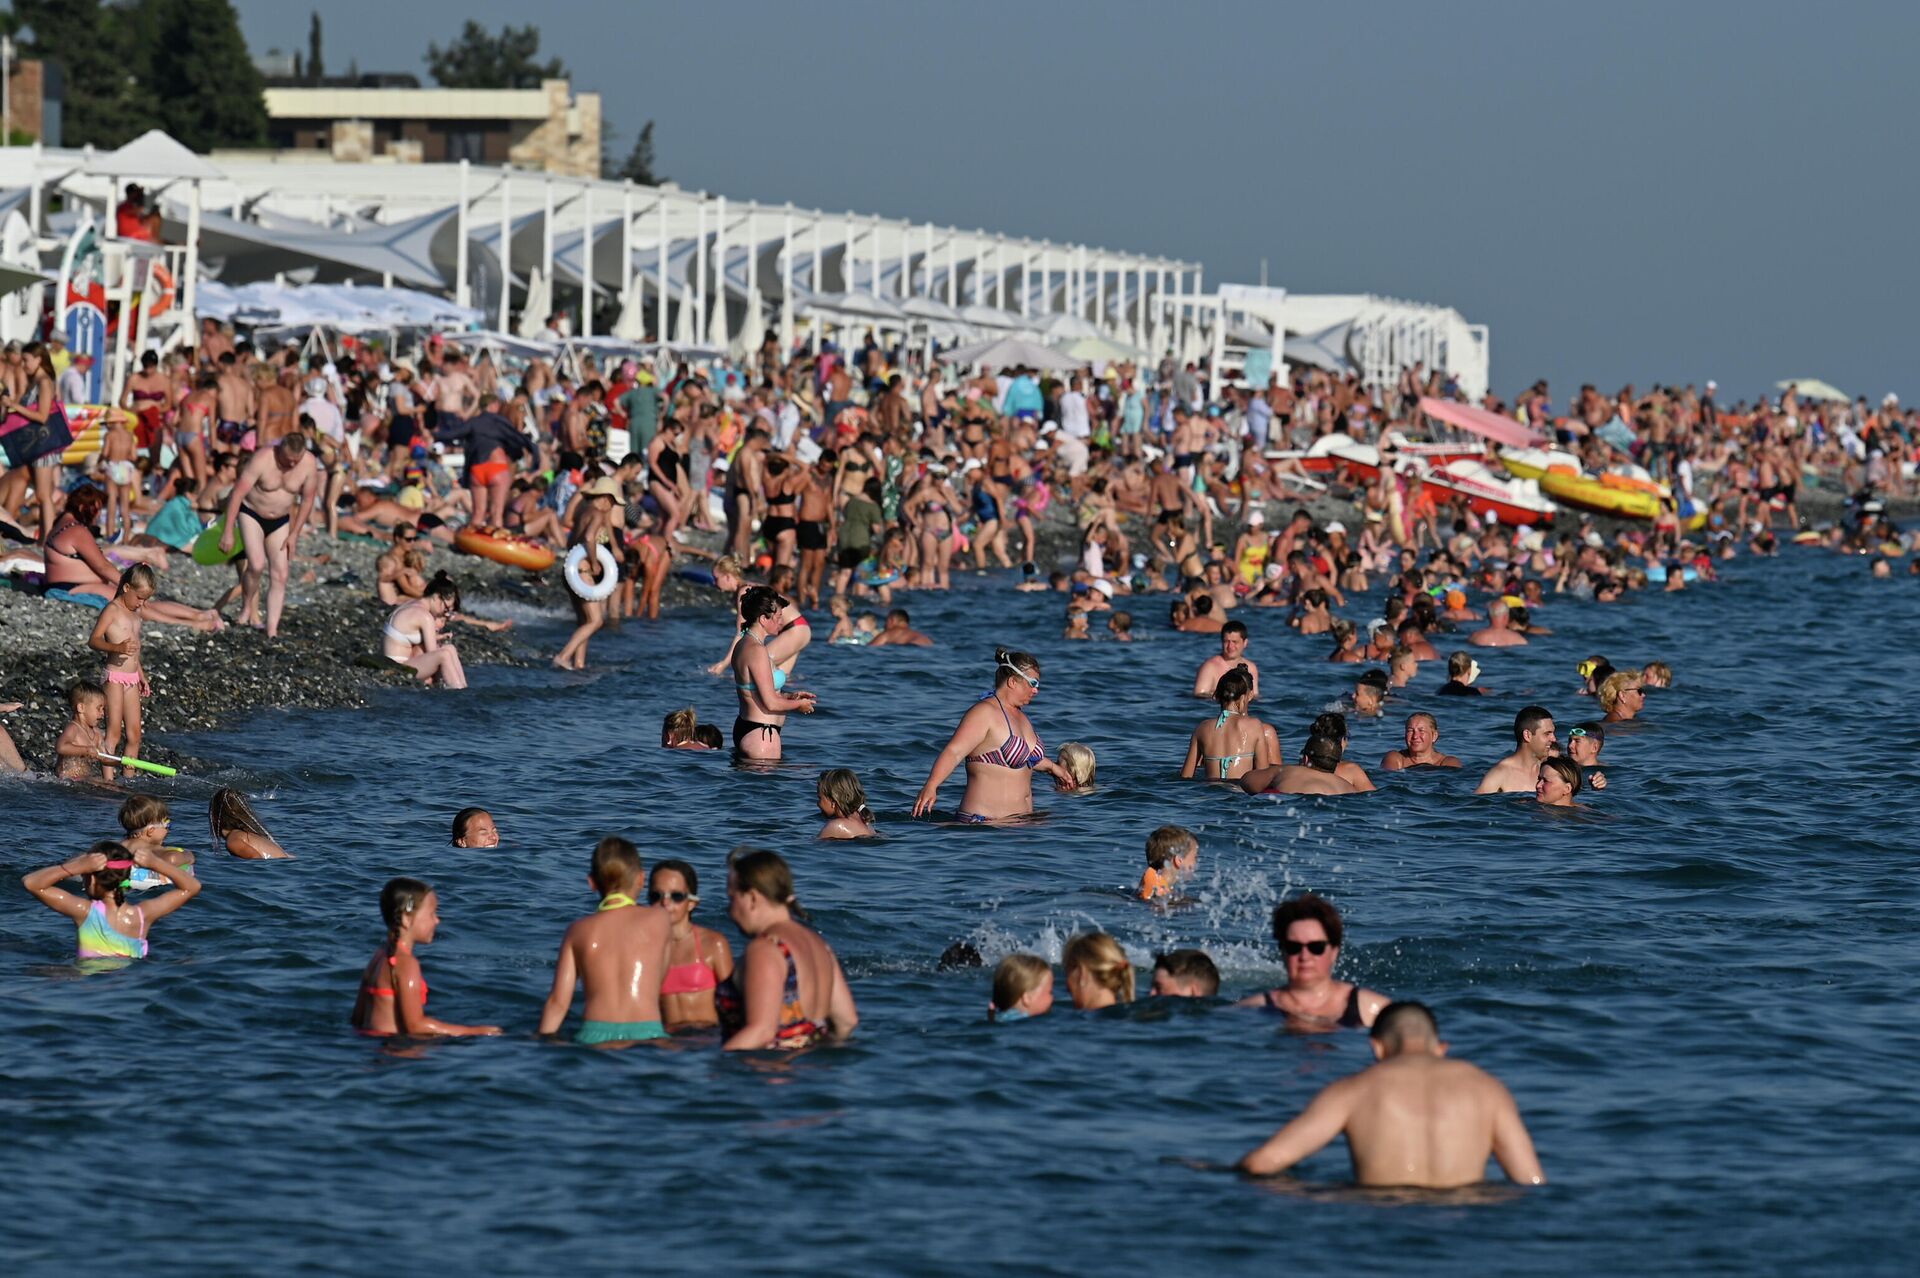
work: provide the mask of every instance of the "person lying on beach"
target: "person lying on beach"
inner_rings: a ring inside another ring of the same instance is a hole
[[[1347,1138],[1354,1178],[1361,1185],[1451,1188],[1483,1182],[1489,1156],[1496,1158],[1511,1182],[1540,1185],[1546,1180],[1529,1134],[1510,1093],[1497,1079],[1467,1062],[1449,1060],[1432,1011],[1417,1002],[1399,1002],[1381,1012],[1370,1034],[1377,1063],[1322,1090],[1300,1115],[1239,1161],[1240,1170],[1262,1176],[1282,1172],[1344,1134]]]
[[[0,726],[0,770],[23,773],[29,770],[10,735],[4,726]],[[0,703],[0,714],[12,713],[22,708],[24,703],[16,702]]]
[[[577,984],[584,989],[583,1018],[572,1039],[580,1045],[615,1046],[668,1037],[661,1019],[661,990],[667,966],[670,923],[666,910],[637,903],[645,872],[638,849],[623,837],[607,836],[598,841],[591,858],[588,880],[600,898],[595,912],[572,923],[562,939],[551,989],[539,1022],[539,1034],[557,1034],[570,1011]]]
[[[372,1036],[490,1036],[502,1033],[498,1026],[461,1024],[439,1020],[426,1014],[428,987],[415,950],[433,941],[438,921],[438,896],[430,884],[411,878],[390,879],[381,892],[380,907],[388,938],[365,967],[350,1022],[354,1028]]]

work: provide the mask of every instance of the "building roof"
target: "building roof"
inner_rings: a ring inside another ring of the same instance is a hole
[[[543,121],[549,117],[549,99],[546,89],[508,89],[272,87],[263,90],[268,116],[274,119],[517,119]]]

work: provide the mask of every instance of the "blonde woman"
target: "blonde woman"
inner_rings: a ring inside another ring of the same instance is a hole
[[[1135,994],[1135,972],[1124,950],[1112,936],[1104,933],[1087,933],[1072,938],[1064,949],[1062,962],[1067,990],[1077,1010],[1097,1010],[1134,1001]]]
[[[1608,724],[1630,721],[1638,717],[1645,703],[1641,672],[1632,670],[1620,670],[1608,675],[1598,687],[1598,700],[1606,713],[1602,722]]]

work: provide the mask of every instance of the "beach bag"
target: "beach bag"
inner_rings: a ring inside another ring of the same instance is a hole
[[[57,463],[59,456],[74,441],[63,406],[57,404],[45,422],[35,422],[16,412],[10,413],[0,428],[0,451],[4,451],[8,464],[14,467],[28,467],[51,454]]]

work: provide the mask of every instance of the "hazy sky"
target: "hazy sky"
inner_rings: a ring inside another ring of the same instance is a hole
[[[447,40],[468,16],[490,26],[533,21],[582,89],[601,91],[618,158],[646,118],[656,119],[657,168],[689,189],[1155,253],[1204,262],[1207,282],[1257,282],[1263,256],[1273,282],[1301,292],[1372,292],[1451,305],[1492,329],[1494,387],[1504,396],[1545,375],[1562,405],[1575,385],[1720,380],[1724,392],[1750,395],[1786,376],[1820,376],[1856,393],[1914,398],[1920,178],[1910,143],[1920,5],[1885,3],[1409,3],[1024,3],[637,4],[627,0],[331,0],[324,6],[327,67],[417,71],[428,42]],[[252,48],[305,49],[309,6],[282,0],[236,0]]]

